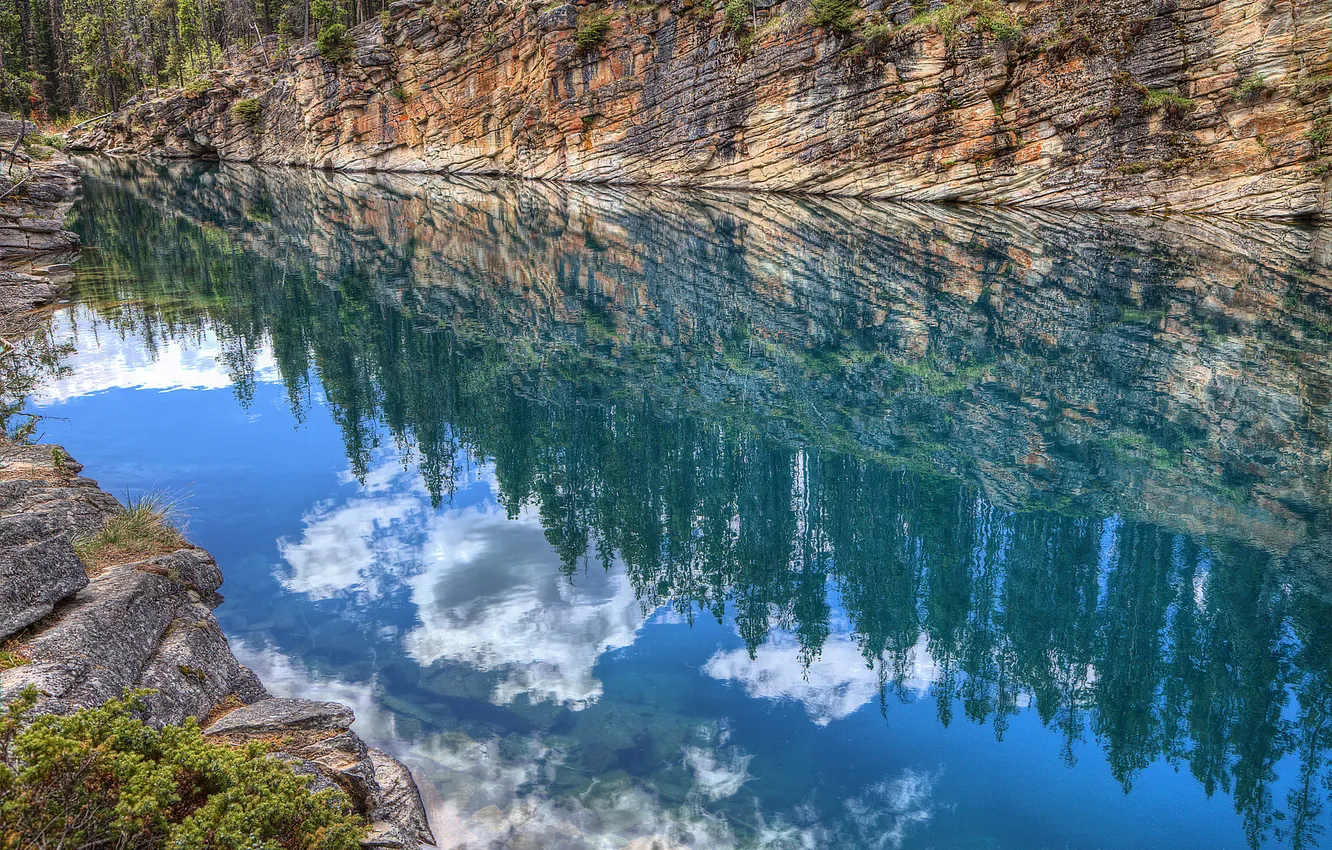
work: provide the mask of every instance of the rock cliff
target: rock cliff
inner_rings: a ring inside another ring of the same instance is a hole
[[[350,729],[355,715],[340,704],[272,698],[254,674],[235,659],[212,612],[223,577],[212,557],[190,545],[156,557],[88,569],[71,541],[94,533],[122,507],[92,480],[79,475],[82,468],[59,447],[48,445],[9,446],[0,455],[0,646],[0,701],[8,701],[27,685],[37,685],[42,695],[38,711],[62,713],[104,702],[130,687],[154,690],[147,700],[147,721],[173,725],[195,716],[205,725],[205,735],[233,743],[255,738],[282,741],[278,755],[313,776],[316,787],[338,786],[347,791],[370,825],[366,848],[414,848],[433,841],[419,795],[407,769],[386,753],[369,747]]]
[[[63,222],[77,196],[80,184],[79,171],[60,151],[44,144],[36,125],[0,115],[0,259],[29,256],[78,248],[80,241],[76,234],[62,230]]]
[[[398,0],[389,14],[351,31],[345,50],[285,49],[273,38],[189,87],[137,102],[72,134],[77,147],[357,170],[447,171],[586,181],[671,184],[1087,209],[1168,209],[1269,217],[1325,216],[1332,168],[1332,7],[1321,0],[1276,3],[1247,0],[868,0],[862,9],[851,0],[672,0],[657,4]]]

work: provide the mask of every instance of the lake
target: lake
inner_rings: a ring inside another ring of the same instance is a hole
[[[533,849],[1318,847],[1332,818],[1332,230],[1295,225],[870,203],[848,200],[91,159],[71,225],[87,243],[69,304],[52,321],[64,366],[31,400],[47,439],[61,443],[114,495],[166,494],[227,576],[217,616],[237,653],[277,695],[337,699],[356,707],[358,732],[414,769],[443,847]]]

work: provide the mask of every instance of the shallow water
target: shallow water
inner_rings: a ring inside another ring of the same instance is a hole
[[[1332,771],[1332,538],[1328,513],[1332,384],[1332,232],[1296,227],[598,188],[91,160],[73,225],[96,250],[81,259],[72,306],[56,317],[56,339],[73,343],[62,373],[33,400],[47,431],[117,495],[157,491],[181,497],[192,537],[216,555],[227,579],[218,616],[238,655],[277,693],[337,699],[355,706],[362,735],[405,759],[421,781],[442,846],[480,848],[1313,847],[1326,838]]]

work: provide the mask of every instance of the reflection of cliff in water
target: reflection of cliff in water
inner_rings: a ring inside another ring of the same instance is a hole
[[[162,175],[137,163],[102,167],[214,233],[331,287],[356,291],[418,323],[447,325],[465,338],[511,340],[513,363],[587,360],[617,373],[611,386],[639,382],[656,400],[726,411],[770,434],[879,457],[908,457],[973,481],[994,503],[1127,511],[1195,532],[1223,527],[1280,550],[1297,541],[1328,499],[1328,415],[1332,370],[1326,363],[1332,332],[1332,231],[1129,217],[1012,215],[1003,211],[842,203],[778,197],[634,192],[535,184],[445,183],[433,179],[171,166]]]
[[[210,325],[224,338],[243,401],[256,349],[268,340],[297,410],[316,372],[359,472],[385,435],[411,450],[435,499],[445,496],[466,453],[491,459],[510,515],[532,506],[572,576],[585,558],[621,558],[644,605],[732,614],[752,653],[777,631],[793,635],[807,664],[818,657],[830,634],[828,588],[835,587],[863,658],[877,669],[885,693],[901,688],[920,646],[933,660],[940,717],[992,722],[1000,735],[1021,694],[1070,742],[1094,734],[1124,784],[1155,758],[1185,763],[1207,788],[1231,793],[1256,842],[1276,828],[1297,845],[1322,823],[1332,734],[1331,619],[1325,588],[1332,274],[1327,231],[1085,216],[1047,218],[994,211],[920,209],[767,197],[635,192],[173,166],[161,172],[139,163],[90,168],[84,240],[100,247],[101,275],[87,275],[81,292],[109,321],[150,340]],[[1289,800],[1274,800],[1269,786],[1276,761],[1296,754],[1304,772]]]

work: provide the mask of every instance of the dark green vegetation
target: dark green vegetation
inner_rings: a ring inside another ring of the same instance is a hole
[[[136,93],[163,86],[187,86],[205,69],[224,65],[227,51],[252,45],[258,35],[276,34],[288,44],[308,42],[318,37],[320,49],[335,62],[349,50],[346,27],[372,19],[387,8],[389,0],[261,0],[255,3],[228,3],[221,0],[161,0],[139,4],[131,0],[0,0],[0,110],[20,111],[52,119],[78,114],[95,115],[120,107]]]
[[[238,119],[253,126],[258,126],[262,116],[262,107],[258,100],[253,98],[247,98],[236,101],[231,108],[232,114]]]
[[[538,192],[511,206],[493,203],[490,188],[454,187],[447,201],[413,196],[407,183],[340,196],[324,174],[265,179],[254,172],[178,171],[166,182],[136,165],[132,182],[145,196],[89,178],[88,203],[101,270],[80,285],[109,325],[153,340],[215,328],[242,404],[254,396],[254,351],[270,345],[293,409],[304,410],[316,375],[359,475],[382,445],[408,446],[436,502],[449,499],[464,450],[493,462],[506,509],[534,506],[571,579],[618,556],[645,606],[671,605],[688,618],[730,610],[751,651],[777,626],[795,633],[805,660],[817,659],[830,631],[827,588],[836,587],[867,663],[879,672],[887,712],[922,634],[942,676],[936,688],[939,721],[988,723],[1002,737],[1022,692],[1067,745],[1095,739],[1125,789],[1150,762],[1165,758],[1235,804],[1255,845],[1277,834],[1297,847],[1314,840],[1332,778],[1332,593],[1328,572],[1325,418],[1318,410],[1332,315],[1314,268],[1265,252],[1263,233],[1237,247],[1262,268],[1222,264],[1194,231],[1120,232],[1093,218],[1065,226],[970,211],[944,228],[900,209],[855,208],[876,238],[858,242],[837,203],[754,198],[750,215],[719,211],[701,194],[658,208],[633,206],[609,190],[575,190],[587,219]],[[1296,759],[1303,782],[1281,799],[1270,791],[1274,764]],[[160,216],[158,194],[195,178],[209,187],[174,200],[185,215]],[[313,627],[302,658],[336,645],[337,616]],[[1223,364],[1240,374],[1241,395],[1192,377]],[[292,254],[296,233],[325,234],[310,255]],[[1174,282],[1207,279],[1210,301]],[[388,640],[375,653],[381,666],[403,650]],[[181,257],[181,271],[160,272],[163,255]],[[414,221],[411,238],[399,241],[398,221]],[[1033,272],[1033,243],[1049,269]],[[1323,237],[1289,229],[1287,239]]]
[[[348,35],[346,26],[340,23],[334,23],[320,31],[317,40],[317,45],[321,55],[327,60],[336,64],[346,61],[350,56],[354,45]]]
[[[5,848],[35,849],[115,847],[124,850],[355,850],[365,829],[341,790],[310,791],[307,777],[296,775],[288,764],[267,757],[261,744],[233,748],[205,741],[195,723],[155,730],[137,718],[144,705],[135,694],[65,716],[27,717],[36,701],[36,690],[30,688],[0,714],[0,837]]]
[[[603,13],[593,10],[580,17],[579,23],[575,33],[574,40],[579,49],[584,52],[590,52],[599,47],[609,33],[611,24],[615,16],[610,13]]]
[[[0,442],[26,442],[40,433],[41,419],[24,410],[29,394],[43,384],[62,375],[62,359],[72,351],[72,346],[54,343],[49,326],[41,315],[18,313],[0,316]]]

